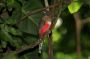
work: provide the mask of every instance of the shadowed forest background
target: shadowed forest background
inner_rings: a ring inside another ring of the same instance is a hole
[[[0,0],[0,59],[90,59],[90,0],[46,0],[47,1],[49,5],[47,6],[45,6],[45,0],[4,0]],[[52,15],[51,20],[52,18],[52,28],[49,30],[52,32],[45,36],[42,41],[43,41],[42,52],[41,54],[38,54],[38,49],[39,49],[38,45],[42,42],[37,40],[40,38],[38,33],[40,24],[39,23],[43,16],[45,16],[44,11],[46,11],[48,8],[50,13],[49,15]],[[49,38],[48,36],[49,34]]]

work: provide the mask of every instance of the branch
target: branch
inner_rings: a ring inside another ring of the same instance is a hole
[[[77,59],[80,59],[81,53],[80,40],[81,27],[81,21],[79,13],[77,13],[73,14],[73,15],[75,19],[76,27],[76,42],[77,44],[76,43],[77,47]]]
[[[0,6],[4,6],[4,3],[0,3]]]
[[[31,49],[35,47],[41,43],[41,42],[45,40],[43,39],[41,40],[37,40],[39,41],[34,42],[31,44],[27,46],[25,46],[16,50],[16,51],[11,52],[11,53],[18,54],[26,50]]]
[[[90,17],[87,18],[83,20],[82,21],[83,24],[89,23],[90,21]]]
[[[49,6],[48,0],[44,0],[45,4],[45,7],[49,7]],[[46,9],[48,11],[50,10],[48,9],[50,8]]]
[[[16,24],[18,24],[24,20],[25,18],[38,12],[45,10],[49,8],[58,7],[59,5],[60,4],[56,4],[52,5],[48,7],[43,8],[35,10],[26,14],[26,16],[23,16],[19,21],[18,20]]]
[[[38,27],[34,20],[31,16],[28,16],[28,20],[29,18],[30,20],[36,27],[37,28]],[[26,15],[27,15],[26,11],[24,10],[21,12]]]
[[[52,37],[52,30],[50,34],[49,33],[48,42],[48,59],[53,59],[53,48]]]

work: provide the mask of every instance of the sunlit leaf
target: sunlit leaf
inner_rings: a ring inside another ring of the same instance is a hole
[[[58,42],[61,37],[61,34],[58,32],[57,31],[55,28],[53,31],[52,38],[53,36],[53,42]]]
[[[68,8],[70,12],[70,13],[74,13],[79,11],[79,10],[82,5],[82,3],[78,1],[73,1],[69,6],[68,4]]]
[[[76,59],[71,56],[66,54],[65,57],[65,59],[67,58],[68,59]]]
[[[55,56],[56,58],[57,59],[65,59],[65,57],[63,53],[59,52],[57,52]]]

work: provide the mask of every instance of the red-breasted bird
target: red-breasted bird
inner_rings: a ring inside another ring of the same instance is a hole
[[[51,26],[52,22],[51,24],[51,17],[47,15],[45,15],[40,22],[39,25],[40,29],[39,27],[39,37],[41,41],[46,34],[47,36],[47,33],[51,30],[49,30]],[[39,53],[41,53],[43,41],[39,46]]]

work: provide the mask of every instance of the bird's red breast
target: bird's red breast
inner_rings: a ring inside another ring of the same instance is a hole
[[[49,30],[51,26],[51,22],[49,21],[48,21],[44,24],[43,28],[42,26],[39,32],[40,36],[42,36]]]

